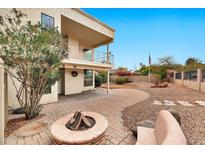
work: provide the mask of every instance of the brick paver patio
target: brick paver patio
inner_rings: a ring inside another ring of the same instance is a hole
[[[121,117],[121,111],[126,107],[142,101],[149,98],[149,93],[134,89],[114,89],[110,91],[110,94],[106,94],[105,90],[101,89],[96,90],[91,92],[84,92],[86,93],[70,96],[60,96],[59,101],[55,103],[44,105],[43,112],[41,113],[47,115],[37,121],[42,121],[48,123],[48,128],[44,131],[36,135],[23,138],[17,137],[14,131],[10,136],[6,138],[6,144],[52,144],[52,138],[50,132],[50,128],[53,122],[62,117],[68,114],[72,113],[76,110],[88,111],[92,111],[97,112],[103,115],[108,119],[109,123],[107,134],[107,140],[106,144],[135,144],[136,139],[128,129],[123,125],[123,121]]]

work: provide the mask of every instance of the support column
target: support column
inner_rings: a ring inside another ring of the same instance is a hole
[[[201,87],[202,77],[202,70],[201,69],[197,69],[197,79],[198,91],[201,91]]]
[[[0,144],[4,144],[4,133],[5,125],[4,108],[5,110],[4,103],[5,103],[4,100],[4,72],[3,61],[0,57]]]
[[[110,89],[110,69],[108,69],[107,74],[107,93],[109,93]]]
[[[184,85],[184,71],[182,71],[181,74],[181,85]]]
[[[107,62],[109,65],[110,61],[110,57],[109,44],[107,44]]]
[[[95,89],[95,70],[93,70],[93,86]]]
[[[173,83],[175,83],[176,77],[176,71],[172,72],[174,73],[173,79]]]

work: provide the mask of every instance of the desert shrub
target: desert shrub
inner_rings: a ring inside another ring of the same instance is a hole
[[[100,73],[99,71],[98,76],[101,76],[102,82],[102,83],[106,83],[107,81],[107,72],[103,71],[101,72]]]
[[[132,82],[129,77],[125,77],[125,83],[131,83]]]
[[[4,66],[7,72],[10,77],[16,92],[16,97],[22,109],[24,109],[26,121],[27,120],[34,118],[39,114],[43,107],[40,101],[47,88],[51,87],[53,85],[60,79],[62,74],[60,70],[61,66],[61,61],[69,52],[64,46],[64,39],[57,27],[50,28],[42,26],[41,23],[34,23],[30,21],[26,21],[27,19],[26,14],[13,8],[10,15],[0,16],[0,56],[4,61]],[[19,82],[15,82],[16,79]]]
[[[115,82],[118,84],[124,84],[125,82],[125,78],[121,77],[117,77],[119,78],[116,78]]]
[[[154,75],[155,79],[154,83],[157,87],[160,83],[161,81],[160,75],[158,74],[156,74]]]
[[[103,79],[101,75],[96,75],[95,78],[95,87],[100,87],[103,82]]]
[[[166,67],[161,65],[154,65],[150,66],[150,73],[153,74],[158,74],[160,77],[160,79],[166,78],[167,74],[166,69]],[[149,73],[149,66],[145,66],[141,68],[140,68],[139,72],[143,75],[148,75]]]
[[[125,77],[127,78],[124,78],[124,82],[127,83],[129,83],[129,78]]]
[[[118,84],[130,83],[132,81],[127,77],[119,77],[117,78],[116,78],[115,82]]]

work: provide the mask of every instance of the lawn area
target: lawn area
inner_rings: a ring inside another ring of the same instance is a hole
[[[204,93],[202,93],[177,85],[172,84],[167,88],[149,88],[149,84],[147,83],[137,83],[138,87],[139,88],[136,89],[145,91],[149,93],[150,94],[150,98],[138,103],[125,108],[126,109],[122,111],[124,125],[128,127],[129,128],[131,128],[137,125],[137,123],[148,119],[151,120],[156,120],[157,113],[161,110],[164,109],[171,109],[176,110],[179,114],[181,118],[182,124],[181,126],[184,133],[188,141],[188,144],[205,144],[205,110],[205,106],[201,106],[195,103],[195,101],[205,101],[205,97]],[[152,103],[155,101],[160,101],[162,102],[167,100],[169,100],[175,102],[175,105],[170,106],[168,105],[158,105]],[[185,101],[194,106],[187,106],[181,105],[176,101]]]

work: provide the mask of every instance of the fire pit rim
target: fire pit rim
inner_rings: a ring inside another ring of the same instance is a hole
[[[106,118],[102,115],[98,113],[86,111],[81,112],[86,116],[89,116],[95,119],[95,125],[92,127],[86,130],[82,131],[75,131],[68,129],[65,125],[69,119],[74,115],[72,114],[70,114],[57,120],[57,121],[52,124],[51,129],[51,134],[53,138],[63,144],[85,144],[91,141],[96,139],[105,133],[106,130],[108,126],[108,122]]]

